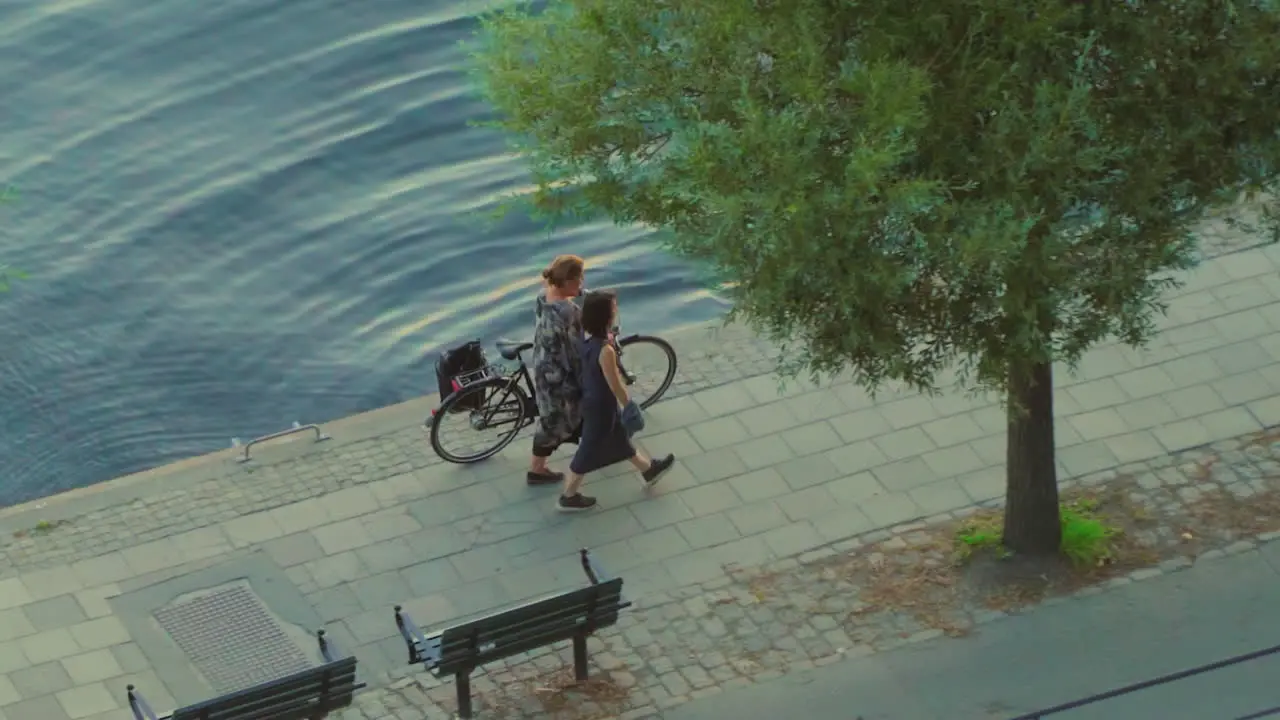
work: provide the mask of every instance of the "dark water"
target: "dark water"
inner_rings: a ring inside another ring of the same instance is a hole
[[[694,272],[657,252],[645,234],[603,224],[550,233],[520,216],[495,223],[483,216],[505,194],[522,187],[527,178],[499,135],[468,125],[487,111],[471,89],[463,46],[482,4],[413,0],[0,0],[0,181],[19,190],[18,200],[0,207],[0,259],[32,276],[0,299],[0,506],[164,464],[301,422],[320,422],[420,395],[432,387],[429,354],[461,339],[527,334],[536,271],[556,253],[572,251],[588,257],[590,284],[620,286],[629,329],[658,331],[713,317],[723,306],[698,286]]]

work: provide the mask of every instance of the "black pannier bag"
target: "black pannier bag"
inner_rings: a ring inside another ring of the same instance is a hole
[[[471,374],[475,377],[489,365],[480,341],[468,342],[455,348],[442,352],[435,367],[441,401],[462,387],[460,383],[454,383],[457,378]],[[453,406],[453,411],[470,411],[479,409],[484,399],[483,394],[477,393],[465,398],[464,402]],[[472,379],[463,377],[464,381]]]

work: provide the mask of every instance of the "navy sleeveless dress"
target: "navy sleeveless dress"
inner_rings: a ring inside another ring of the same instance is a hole
[[[585,474],[631,458],[636,454],[622,422],[616,398],[610,389],[600,366],[600,355],[605,343],[603,338],[588,337],[582,345],[582,364],[580,409],[582,420],[581,438],[569,469],[574,473]]]

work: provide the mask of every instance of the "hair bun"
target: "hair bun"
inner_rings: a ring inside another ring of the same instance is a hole
[[[580,257],[573,255],[561,255],[556,257],[542,273],[542,277],[550,284],[558,288],[563,288],[566,283],[582,278],[584,262]]]

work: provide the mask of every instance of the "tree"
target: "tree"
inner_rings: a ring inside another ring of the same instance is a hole
[[[1151,336],[1172,271],[1194,266],[1196,244],[1188,229],[1209,209],[1248,191],[1275,188],[1280,158],[1280,5],[1270,0],[962,0],[943,4],[894,0],[680,0],[551,0],[541,12],[515,8],[485,18],[476,59],[481,86],[531,167],[537,189],[527,199],[554,217],[595,214],[663,229],[667,247],[731,279],[732,314],[785,347],[783,372],[825,375],[848,369],[870,389],[892,378],[931,393],[941,372],[952,368],[969,387],[999,390],[1009,409],[1005,545],[1020,553],[1055,553],[1060,534],[1053,420],[1052,363],[1074,364],[1088,347],[1109,336],[1137,346]]]

